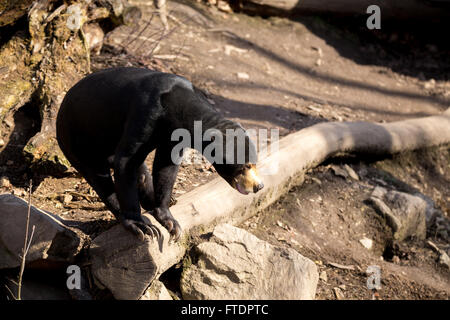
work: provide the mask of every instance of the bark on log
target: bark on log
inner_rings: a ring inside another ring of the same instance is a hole
[[[20,1],[16,0],[6,0],[0,2],[0,27],[11,24],[15,22],[24,15],[25,15],[28,10],[31,6],[34,0],[24,0]]]
[[[163,235],[163,242],[158,244],[155,240],[147,242],[148,248],[146,255],[140,256],[133,253],[142,249],[141,244],[133,240],[129,243],[126,251],[117,251],[102,265],[111,268],[121,268],[114,261],[127,261],[127,265],[139,265],[146,270],[157,270],[156,277],[181,260],[189,246],[189,238],[194,233],[205,233],[220,223],[238,224],[270,205],[289,190],[294,185],[300,185],[303,181],[304,173],[322,162],[327,158],[338,153],[377,154],[375,155],[392,154],[421,148],[450,143],[450,109],[441,115],[384,124],[378,124],[365,122],[321,123],[290,135],[280,140],[278,151],[271,153],[264,159],[260,159],[258,166],[260,172],[270,172],[275,165],[279,170],[274,174],[263,176],[265,188],[256,194],[244,196],[233,189],[222,179],[218,178],[178,198],[177,204],[171,207],[171,211],[184,230],[182,241],[175,243],[168,243],[169,235],[151,216],[145,215],[153,224],[158,225]],[[122,238],[126,238],[127,231],[118,225],[101,235],[108,238],[108,234],[124,234]],[[102,283],[107,286],[108,279],[103,276]],[[108,246],[122,246],[122,244],[113,244],[114,240]],[[142,283],[138,290],[143,291]],[[146,263],[145,268],[140,263]],[[109,273],[103,270],[104,275]],[[136,295],[136,290],[132,293]]]

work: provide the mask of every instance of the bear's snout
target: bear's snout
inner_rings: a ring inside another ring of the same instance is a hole
[[[259,183],[259,184],[254,186],[253,188],[253,192],[256,193],[262,189],[264,188],[264,184],[263,183]]]

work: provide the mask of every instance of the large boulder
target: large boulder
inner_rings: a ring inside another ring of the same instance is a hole
[[[40,260],[40,265],[44,267],[46,263],[61,262],[72,262],[74,258],[81,250],[83,243],[83,235],[79,232],[64,225],[64,221],[52,214],[31,206],[30,213],[29,229],[30,235],[33,225],[35,229],[29,250],[26,259],[27,263]],[[0,269],[7,268],[14,268],[20,266],[22,252],[24,245],[28,208],[28,203],[22,199],[10,194],[0,194]]]
[[[388,224],[392,229],[394,233],[394,239],[401,241],[410,237],[415,237],[419,239],[425,239],[426,235],[426,222],[427,202],[419,196],[413,195],[407,193],[390,190],[380,187],[376,187],[369,199],[377,211],[385,217]]]
[[[184,299],[314,299],[319,276],[316,265],[310,260],[301,255],[293,249],[277,247],[259,239],[246,231],[227,224],[223,224],[216,227],[210,240],[199,244],[196,248],[198,255],[198,261],[184,270],[181,281],[181,290]]]

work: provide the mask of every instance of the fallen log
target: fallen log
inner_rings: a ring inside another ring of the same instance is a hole
[[[450,109],[440,115],[384,124],[364,122],[339,122],[321,123],[292,134],[280,140],[278,150],[270,153],[258,162],[259,172],[270,172],[274,167],[278,169],[275,174],[267,175],[262,174],[265,188],[256,194],[244,196],[233,189],[222,179],[218,178],[179,197],[176,205],[171,207],[171,211],[184,230],[182,242],[169,243],[169,234],[149,215],[144,216],[154,224],[158,225],[164,237],[162,244],[150,239],[147,243],[148,247],[144,255],[134,254],[137,249],[142,250],[141,245],[133,237],[121,236],[122,240],[127,239],[128,244],[121,242],[120,247],[127,247],[127,250],[115,250],[116,254],[105,256],[102,266],[122,271],[130,266],[138,266],[143,270],[157,270],[154,279],[182,259],[190,245],[189,237],[196,233],[206,233],[219,223],[239,224],[271,204],[288,191],[292,186],[302,184],[305,171],[316,166],[328,158],[339,153],[352,153],[370,155],[392,154],[427,147],[450,143]],[[122,226],[118,225],[100,235],[104,238],[108,233],[115,234],[127,233]],[[140,283],[134,291],[130,290],[128,296],[123,298],[138,298],[143,292],[143,287]],[[111,271],[112,278],[103,277],[100,282],[108,288],[108,282],[115,283],[115,273]],[[93,243],[97,251],[101,251],[102,242],[94,239]],[[116,246],[112,240],[107,246]],[[102,269],[102,275],[110,274]],[[154,265],[141,265],[146,263]],[[93,270],[94,276],[97,270]],[[138,271],[135,267],[134,272]]]

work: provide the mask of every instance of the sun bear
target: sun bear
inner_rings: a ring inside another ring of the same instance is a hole
[[[156,226],[145,223],[141,215],[141,207],[151,213],[161,225],[167,229],[173,239],[178,240],[181,234],[181,228],[168,209],[180,162],[173,159],[173,149],[178,143],[171,138],[174,131],[182,129],[194,135],[196,121],[200,121],[203,133],[212,129],[225,135],[230,130],[240,130],[244,132],[244,143],[240,145],[244,155],[244,160],[237,159],[239,144],[230,144],[230,139],[221,139],[224,148],[223,152],[211,152],[206,157],[216,169],[217,173],[235,189],[244,194],[258,191],[264,187],[256,171],[256,159],[251,159],[256,153],[255,146],[240,124],[224,118],[203,96],[198,93],[190,82],[181,76],[141,68],[124,67],[103,70],[87,76],[74,85],[66,94],[59,110],[56,123],[57,140],[62,151],[74,168],[85,178],[108,208],[125,228],[143,240],[146,234],[153,236],[161,236],[160,232]],[[218,143],[214,136],[196,145],[196,149],[201,153],[213,143]],[[151,174],[144,161],[148,154],[156,149]],[[181,151],[178,158],[183,157]],[[229,161],[230,153],[233,161]]]

